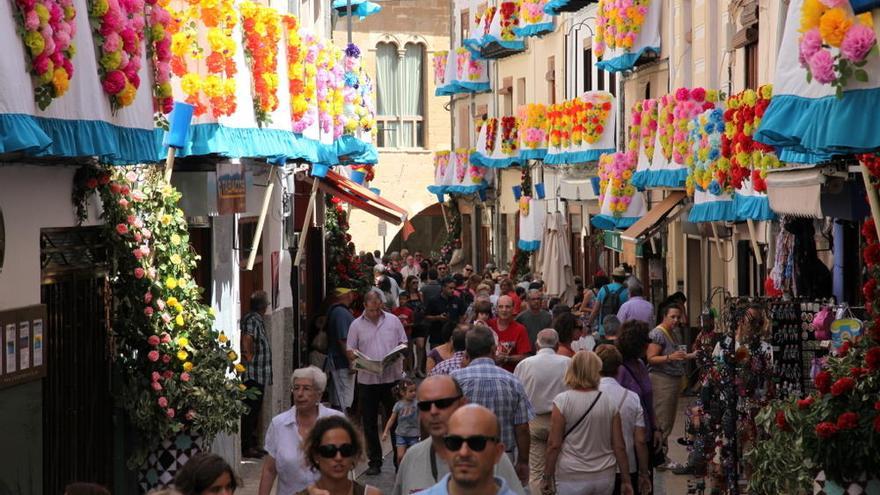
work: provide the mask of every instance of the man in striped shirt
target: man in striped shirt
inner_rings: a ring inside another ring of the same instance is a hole
[[[241,339],[242,363],[246,369],[242,377],[245,386],[260,392],[255,399],[248,399],[244,401],[249,410],[242,418],[241,432],[242,456],[260,458],[266,453],[259,446],[257,427],[261,411],[265,387],[272,384],[272,354],[268,336],[265,330],[263,316],[268,307],[269,301],[265,291],[255,291],[250,298],[250,311],[241,319]]]

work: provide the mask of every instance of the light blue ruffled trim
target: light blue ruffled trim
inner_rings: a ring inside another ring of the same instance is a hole
[[[645,188],[648,182],[649,170],[642,170],[634,173],[631,179],[632,185],[641,190]]]
[[[521,157],[517,156],[505,158],[492,158],[486,157],[476,152],[475,152],[470,155],[471,164],[491,168],[505,168],[522,163]]]
[[[596,215],[591,218],[591,224],[592,226],[602,230],[626,229],[632,225],[642,217],[616,217],[604,214]]]
[[[547,149],[521,149],[519,157],[523,160],[543,160],[547,153]]]
[[[643,188],[684,188],[688,172],[686,168],[675,170],[651,170],[645,171],[646,178]]]
[[[688,217],[688,221],[692,223],[731,221],[736,221],[736,212],[733,199],[723,201],[714,201],[693,205]]]
[[[539,37],[553,32],[555,28],[555,23],[551,21],[551,22],[540,23],[527,25],[523,27],[518,27],[513,30],[516,35],[522,37]]]
[[[456,88],[454,83],[451,83],[435,88],[435,96],[448,96],[452,95],[456,93]]]
[[[378,151],[375,145],[361,141],[353,136],[347,135],[343,135],[340,139],[336,141],[336,153],[340,160],[345,157],[344,162],[348,164],[368,165],[378,163]]]
[[[460,93],[479,93],[486,92],[491,90],[490,83],[488,82],[476,82],[460,81],[456,83],[458,91],[455,92]]]
[[[788,148],[784,148],[779,151],[778,156],[780,160],[785,163],[800,164],[818,164],[830,161],[832,155],[826,154],[802,153]]]
[[[427,190],[433,194],[473,194],[489,188],[489,184],[484,181],[480,184],[472,185],[428,185]]]
[[[538,240],[531,241],[517,240],[517,247],[521,250],[530,252],[535,251],[539,249],[542,241]]]
[[[635,64],[646,51],[652,51],[657,54],[661,53],[659,47],[644,47],[638,51],[624,54],[607,60],[600,61],[595,64],[597,68],[610,72],[617,72],[626,71],[632,69]]]
[[[53,141],[38,124],[33,116],[22,114],[0,114],[0,127],[3,131],[0,135],[0,154],[5,153],[19,152],[31,155],[38,153],[51,145]]]
[[[365,0],[352,0],[352,14],[360,17],[361,20],[368,16],[378,13],[382,10],[381,5]],[[347,15],[347,0],[334,0],[333,4],[333,8],[337,10],[339,16],[343,17]]]
[[[846,91],[840,99],[833,95],[820,98],[808,98],[790,94],[774,95],[763,117],[754,139],[781,149],[790,149],[797,152],[822,155],[860,153],[872,151],[880,147],[880,113],[871,110],[880,99],[880,87]]]
[[[551,153],[548,151],[544,158],[545,165],[559,165],[579,163],[589,162],[598,160],[601,155],[616,152],[615,148],[610,148],[606,149],[598,149],[575,152]]]
[[[470,51],[472,55],[475,53],[478,55],[482,46],[482,42],[481,39],[473,38],[469,38],[462,41],[462,46]]]
[[[734,194],[734,207],[737,220],[769,221],[776,219],[776,214],[771,210],[768,197],[764,196],[749,196]]]
[[[559,9],[566,7],[570,2],[570,0],[550,0],[544,7],[544,12],[549,15],[555,16],[560,15]]]

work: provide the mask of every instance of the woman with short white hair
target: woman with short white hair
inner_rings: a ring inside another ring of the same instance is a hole
[[[266,433],[265,448],[268,453],[263,459],[262,472],[259,489],[259,495],[269,495],[277,477],[278,485],[277,494],[292,494],[301,491],[318,479],[318,473],[309,467],[301,448],[302,439],[306,437],[318,419],[326,416],[343,415],[338,411],[325,407],[319,403],[328,379],[326,374],[314,365],[294,370],[291,379],[291,389],[294,405],[288,410],[274,417]]]

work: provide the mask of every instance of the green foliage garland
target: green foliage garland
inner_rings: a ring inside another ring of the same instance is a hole
[[[345,287],[353,289],[362,294],[366,292],[373,285],[369,268],[363,265],[357,256],[355,246],[349,233],[349,226],[347,213],[338,200],[334,202],[335,198],[328,198],[326,202],[326,231],[328,274],[327,278],[328,292],[332,292],[336,287]]]
[[[152,168],[110,169],[86,166],[76,173],[73,196],[79,219],[85,219],[84,203],[93,191],[102,199],[104,225],[113,253],[112,285],[115,301],[114,316],[115,362],[123,381],[121,399],[131,421],[140,433],[141,441],[128,463],[133,470],[143,465],[147,455],[165,439],[172,439],[179,431],[199,435],[209,442],[220,432],[233,433],[237,431],[240,416],[247,409],[242,400],[255,394],[245,388],[238,376],[244,370],[226,335],[213,329],[214,310],[200,302],[202,290],[191,277],[199,259],[190,247],[185,215],[178,205],[180,193],[164,181],[161,171]]]
[[[450,263],[454,250],[462,248],[462,242],[461,238],[462,232],[462,219],[460,210],[457,201],[453,196],[449,200],[446,204],[447,214],[447,220],[448,224],[446,236],[440,249],[440,257],[446,263]]]

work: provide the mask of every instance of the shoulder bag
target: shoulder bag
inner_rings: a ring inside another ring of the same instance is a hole
[[[575,424],[566,431],[563,438],[568,436],[571,432],[577,428],[587,416],[594,407],[603,393],[600,390],[596,397],[586,411]]]

